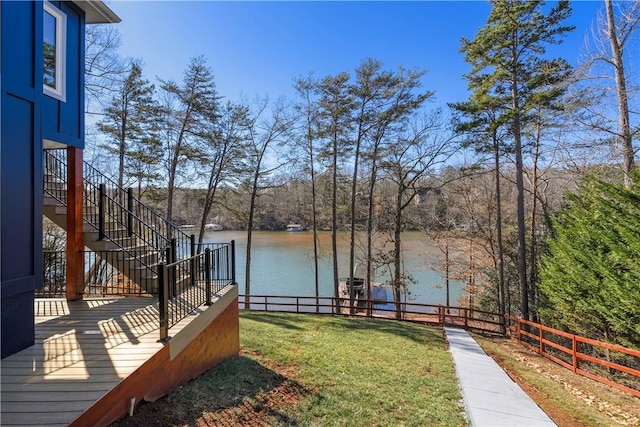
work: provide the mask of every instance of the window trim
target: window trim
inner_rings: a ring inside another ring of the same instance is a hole
[[[43,3],[43,12],[48,13],[55,18],[56,32],[56,39],[55,78],[55,88],[48,85],[43,82],[43,90],[44,94],[66,103],[66,52],[67,30],[67,16],[59,9],[46,0]],[[44,36],[43,43],[44,45]]]

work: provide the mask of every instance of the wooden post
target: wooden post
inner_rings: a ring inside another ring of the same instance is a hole
[[[84,246],[83,223],[83,150],[75,147],[67,147],[67,158],[68,162],[67,173],[67,233],[66,256],[67,265],[66,278],[66,296],[67,300],[76,300],[81,299],[84,291],[84,271],[83,254]]]
[[[572,338],[572,362],[573,372],[575,373],[579,367],[578,363],[577,350],[577,340],[575,335],[573,335]]]

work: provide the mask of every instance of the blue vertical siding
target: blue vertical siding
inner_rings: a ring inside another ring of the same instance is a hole
[[[48,96],[44,96],[43,113],[43,138],[80,148],[84,148],[84,60],[84,36],[83,12],[70,2],[50,2],[62,11],[67,17],[66,74],[66,101],[62,102]]]
[[[33,299],[34,289],[42,285],[42,134],[42,41],[42,12],[42,2],[2,1],[0,5],[1,50],[2,60],[0,91],[1,133],[0,173],[1,239],[0,257],[1,269],[1,356],[5,357],[33,344],[35,335]]]

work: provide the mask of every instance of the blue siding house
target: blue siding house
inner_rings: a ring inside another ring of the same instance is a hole
[[[74,267],[73,256],[78,256],[82,248],[82,150],[84,146],[84,42],[85,24],[119,22],[119,18],[101,1],[79,0],[75,1],[0,1],[1,54],[0,65],[0,145],[0,241],[1,357],[6,357],[34,344],[34,291],[42,286],[42,240],[43,150],[50,148],[66,148],[71,171],[68,185],[70,218],[68,224],[68,256],[67,299],[79,298],[72,277],[82,275],[81,265]]]

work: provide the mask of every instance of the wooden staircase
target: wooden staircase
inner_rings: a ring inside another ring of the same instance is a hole
[[[138,199],[132,198],[132,193],[119,187],[92,167],[85,163],[83,219],[84,246],[96,254],[91,264],[85,266],[85,277],[87,281],[100,262],[105,262],[112,266],[118,273],[107,286],[111,287],[109,294],[119,293],[116,289],[126,283],[128,291],[121,293],[148,294],[158,294],[158,263],[164,263],[176,261],[178,252],[186,253],[185,242],[192,241],[193,237],[187,235],[164,221],[161,216],[142,204]],[[66,163],[62,152],[58,150],[46,150],[45,155],[45,166],[43,214],[61,228],[67,231],[66,180]],[[140,217],[140,212],[146,212],[145,218]],[[172,237],[166,235],[168,230]]]
[[[139,242],[137,238],[128,236],[125,230],[121,230],[120,236],[112,234],[109,239],[99,239],[99,229],[84,220],[83,228],[84,240],[85,247],[97,254],[96,260],[86,270],[87,281],[91,275],[93,270],[97,268],[100,260],[104,260],[111,265],[124,276],[125,280],[131,281],[136,288],[122,289],[123,277],[113,284],[112,288],[117,288],[119,282],[121,288],[119,293],[146,293],[153,294],[157,293],[158,277],[155,269],[159,261],[160,257],[158,252]],[[66,231],[67,225],[67,217],[66,206],[56,199],[45,194],[43,206],[43,214],[59,227]],[[115,292],[106,292],[110,294]]]

